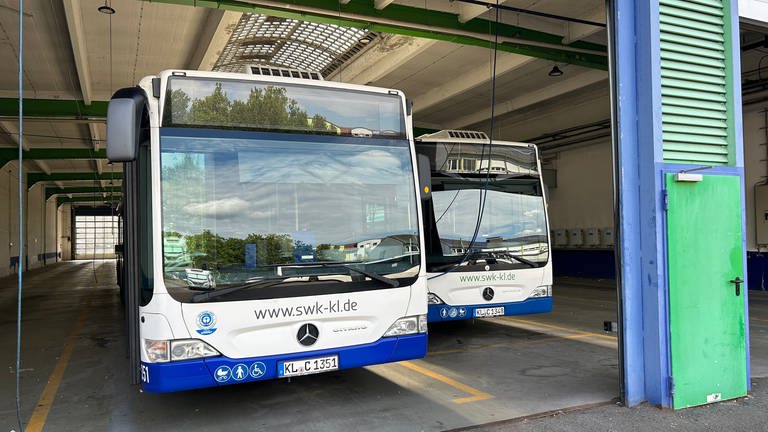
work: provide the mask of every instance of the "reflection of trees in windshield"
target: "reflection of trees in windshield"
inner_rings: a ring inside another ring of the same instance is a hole
[[[251,89],[247,99],[243,100],[236,99],[230,100],[221,83],[216,83],[210,95],[192,100],[188,94],[181,89],[176,89],[169,92],[166,107],[166,124],[244,126],[267,129],[284,129],[310,131],[324,133],[339,133],[339,128],[332,124],[319,114],[310,115],[300,107],[297,101],[287,96],[285,87],[266,86],[262,89],[255,87]]]

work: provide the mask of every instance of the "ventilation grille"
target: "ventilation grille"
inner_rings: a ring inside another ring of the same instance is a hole
[[[665,162],[716,165],[729,164],[729,143],[728,80],[726,40],[724,7],[722,0],[660,0],[660,30],[663,151]]]
[[[294,78],[317,80],[323,80],[323,76],[316,72],[295,69],[279,68],[268,66],[249,65],[245,67],[245,72],[252,75],[275,76],[279,77]]]
[[[419,139],[466,139],[483,140],[488,141],[489,139],[487,135],[483,132],[462,130],[444,130],[433,133],[420,136]]]

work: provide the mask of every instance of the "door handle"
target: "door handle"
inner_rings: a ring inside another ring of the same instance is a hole
[[[740,296],[740,293],[741,285],[744,281],[740,279],[741,278],[737,276],[735,279],[728,281],[731,283],[735,284],[735,292],[736,296]]]

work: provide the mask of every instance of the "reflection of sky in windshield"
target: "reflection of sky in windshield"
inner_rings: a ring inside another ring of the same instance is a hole
[[[546,228],[544,210],[544,204],[542,196],[521,195],[488,190],[481,227],[478,233],[478,241],[496,237],[506,240],[512,240],[522,237],[540,235],[546,235]],[[479,199],[482,191],[475,189],[463,189],[433,192],[433,202],[438,231],[441,239],[460,240],[471,240],[476,226],[479,207]]]
[[[200,233],[207,229],[223,237],[244,238],[250,234],[286,234],[310,244],[346,244],[398,234],[415,234],[417,230],[411,163],[407,145],[393,140],[391,145],[368,145],[358,139],[355,144],[347,143],[251,140],[239,138],[163,137],[161,141],[163,180],[163,222],[165,231],[176,231],[183,235]],[[190,166],[183,177],[178,168],[185,161]],[[189,171],[197,171],[197,180],[190,180]]]

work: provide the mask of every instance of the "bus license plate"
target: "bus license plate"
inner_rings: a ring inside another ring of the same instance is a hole
[[[500,316],[504,315],[504,306],[500,307],[482,308],[475,309],[475,317],[480,318],[486,318],[491,317]]]
[[[278,377],[287,377],[311,374],[334,370],[338,370],[338,355],[331,356],[282,362],[278,364]]]

